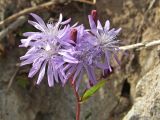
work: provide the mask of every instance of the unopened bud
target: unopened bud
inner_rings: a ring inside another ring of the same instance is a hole
[[[90,81],[92,80],[89,80],[89,84],[91,88],[93,85],[94,84]]]
[[[70,34],[71,40],[73,40],[76,44],[77,36],[77,29],[72,29]]]
[[[97,11],[96,10],[92,10],[91,12],[91,16],[92,16],[95,23],[97,23],[98,15],[97,16]]]

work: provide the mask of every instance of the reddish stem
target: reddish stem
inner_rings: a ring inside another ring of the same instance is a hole
[[[80,97],[77,91],[76,92],[76,87],[74,83],[73,84],[71,79],[70,82],[70,83],[74,91],[74,94],[76,98],[76,120],[80,120],[80,106],[81,108],[80,103]]]
[[[71,78],[70,80],[69,80],[72,87],[74,91],[74,94],[76,98],[76,120],[80,120],[80,97],[77,91],[76,90],[76,86],[74,82],[73,83]],[[70,35],[71,40],[73,40],[76,44],[77,36],[77,29],[72,29]]]

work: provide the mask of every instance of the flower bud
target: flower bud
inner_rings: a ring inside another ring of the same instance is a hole
[[[90,87],[92,87],[94,85],[91,81],[90,79],[89,82]]]
[[[72,29],[70,34],[71,40],[73,40],[76,44],[77,36],[77,29]]]
[[[98,20],[97,11],[96,10],[92,10],[91,12],[91,16],[92,16],[95,23],[97,24],[97,18]]]

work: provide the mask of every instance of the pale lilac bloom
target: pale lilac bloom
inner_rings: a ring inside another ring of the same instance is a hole
[[[93,15],[89,15],[88,18],[89,18],[89,22],[91,29],[91,34],[93,34],[95,36],[93,40],[92,38],[91,44],[93,45],[102,52],[105,56],[105,60],[104,67],[105,65],[107,70],[108,68],[111,72],[112,71],[111,66],[111,56],[113,55],[118,64],[120,64],[119,59],[118,61],[117,53],[119,50],[119,40],[117,40],[117,36],[121,30],[121,28],[120,28],[116,30],[114,28],[110,29],[110,22],[107,20],[105,23],[104,27],[103,28],[99,20],[94,19]]]
[[[79,86],[84,74],[87,73],[90,85],[95,85],[97,82],[95,73],[95,69],[98,68],[104,71],[107,69],[111,72],[111,67],[110,63],[111,59],[111,55],[113,54],[115,59],[119,63],[117,56],[119,40],[116,40],[116,36],[117,36],[120,30],[110,29],[110,25],[109,21],[106,21],[104,28],[102,26],[99,20],[94,20],[94,16],[96,19],[96,14],[92,16],[89,14],[89,19],[91,30],[85,30],[83,24],[77,27],[69,25],[70,19],[63,22],[61,13],[58,22],[45,24],[43,20],[38,16],[32,13],[31,15],[35,18],[36,22],[30,20],[29,23],[31,24],[41,32],[30,32],[24,33],[24,36],[28,38],[22,39],[20,47],[29,47],[28,51],[25,55],[20,58],[22,61],[21,65],[33,64],[29,73],[29,77],[33,77],[39,70],[39,74],[37,84],[41,82],[45,74],[47,68],[47,72],[48,82],[49,86],[53,86],[55,81],[56,82],[62,81],[61,82],[63,86],[69,78],[72,78],[72,83],[76,85],[76,90],[78,90]],[[70,36],[72,28],[77,30],[76,38],[74,41]],[[103,56],[106,58],[103,60]]]
[[[38,15],[31,13],[30,15],[37,21],[33,21],[29,20],[27,21],[37,29],[40,31],[38,32],[27,32],[23,34],[23,35],[28,38],[24,39],[21,39],[22,46],[21,44],[20,47],[24,47],[33,46],[33,42],[42,42],[45,40],[42,38],[47,37],[49,39],[53,40],[53,38],[55,42],[64,42],[64,39],[66,39],[66,33],[69,32],[70,28],[70,25],[68,24],[71,20],[72,19],[65,20],[67,21],[62,21],[63,18],[61,13],[57,22],[53,23],[52,22],[50,23],[45,24],[43,20]]]
[[[104,69],[103,65],[99,62],[101,62],[101,52],[100,54],[99,50],[95,50],[98,48],[94,48],[94,46],[88,41],[91,41],[93,36],[88,32],[85,30],[83,25],[81,25],[75,28],[77,31],[77,37],[76,41],[74,45],[75,45],[72,49],[70,53],[75,58],[79,61],[78,63],[68,62],[68,64],[64,67],[63,71],[66,71],[66,75],[67,79],[71,77],[72,75],[72,81],[73,85],[75,82],[76,86],[76,90],[78,90],[79,86],[84,74],[87,73],[88,79],[90,80],[87,82],[93,85],[94,85],[98,82],[97,81],[95,73],[95,68],[99,67]],[[64,55],[64,53],[62,52],[59,54]]]
[[[45,70],[47,73],[48,83],[50,87],[54,85],[55,82],[61,82],[63,86],[66,82],[66,79],[65,74],[62,70],[62,69],[67,61],[71,61],[72,59],[72,63],[78,63],[78,61],[70,55],[64,56],[64,60],[61,55],[58,53],[65,50],[62,49],[66,49],[64,53],[67,54],[67,48],[69,48],[73,45],[71,45],[72,41],[69,41],[68,36],[70,29],[69,25],[62,27],[64,28],[59,28],[59,25],[68,23],[71,20],[68,20],[64,22],[62,22],[62,15],[60,15],[58,22],[45,25],[44,21],[38,16],[34,14],[30,14],[36,19],[37,22],[31,21],[28,22],[32,24],[32,25],[41,31],[42,32],[29,32],[24,34],[24,35],[29,38],[21,40],[22,44],[21,47],[29,47],[28,51],[24,56],[20,57],[20,61],[22,59],[21,66],[29,64],[32,64],[32,69],[31,67],[28,77],[33,77],[39,70],[39,75],[38,77],[37,84],[40,84],[45,74]]]

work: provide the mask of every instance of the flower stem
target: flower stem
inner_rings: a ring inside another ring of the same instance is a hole
[[[70,83],[73,89],[75,97],[76,97],[76,120],[80,120],[80,106],[81,108],[80,103],[80,97],[77,91],[76,92],[76,88],[75,84],[72,83],[72,80],[70,80]]]

